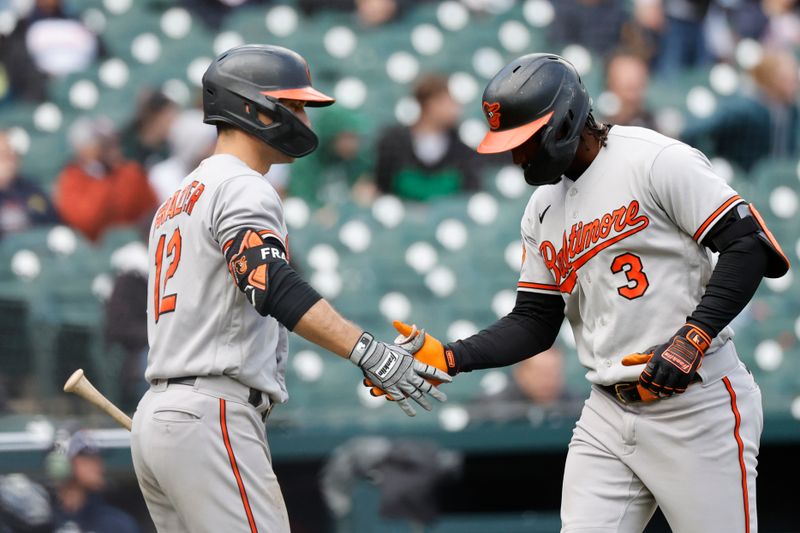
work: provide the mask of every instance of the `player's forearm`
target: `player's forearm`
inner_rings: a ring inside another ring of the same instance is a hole
[[[255,229],[243,228],[226,250],[229,269],[236,284],[256,310],[262,315],[273,317],[286,327],[310,341],[342,357],[348,357],[363,331],[343,318],[304,280],[294,270],[286,260],[286,252],[281,242],[271,237],[264,239]]]
[[[364,330],[343,318],[328,302],[323,299],[316,302],[300,319],[294,327],[294,332],[306,339],[346,359]]]
[[[752,298],[766,270],[768,259],[767,251],[758,240],[749,236],[745,236],[732,243],[726,250],[721,252],[705,292],[693,313],[686,320],[699,326],[714,337],[738,315]]]
[[[563,320],[564,301],[560,296],[550,296],[526,292],[518,292],[514,310],[491,326],[468,338],[451,343],[446,347],[452,350],[455,359],[456,373],[479,369],[509,366],[552,347]]]

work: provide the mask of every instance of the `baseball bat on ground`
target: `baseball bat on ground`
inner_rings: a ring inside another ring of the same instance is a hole
[[[129,431],[131,430],[132,420],[93,386],[91,382],[85,377],[83,369],[77,369],[70,377],[65,384],[63,390],[67,392],[76,394],[98,407],[109,415],[119,424]]]

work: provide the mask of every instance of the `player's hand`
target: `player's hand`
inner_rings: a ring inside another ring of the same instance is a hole
[[[388,344],[375,340],[371,334],[364,332],[351,352],[349,357],[352,362],[361,368],[366,378],[386,392],[394,399],[408,416],[415,416],[416,412],[407,399],[412,399],[426,410],[431,410],[432,406],[426,394],[442,402],[446,401],[446,395],[426,379],[441,382],[449,382],[453,379],[445,372],[417,360],[406,350],[398,346]]]
[[[711,337],[697,326],[686,324],[664,344],[651,348],[645,353],[630,354],[622,358],[623,366],[631,366],[647,363],[639,378],[639,384],[644,388],[660,396],[670,396],[684,392],[694,376],[702,361],[702,357],[711,344]]]
[[[455,362],[451,360],[449,365],[445,349],[441,342],[430,334],[426,333],[425,329],[417,330],[416,325],[409,325],[400,321],[394,321],[393,325],[399,334],[395,340],[395,344],[407,350],[418,360],[424,363],[435,367],[444,373],[450,375],[453,373]],[[439,384],[439,382],[434,382],[434,384]]]
[[[450,374],[453,370],[452,366],[449,366],[445,350],[441,342],[431,335],[426,333],[424,329],[418,330],[415,325],[409,325],[399,321],[394,321],[393,325],[399,334],[395,340],[395,344],[411,353],[416,359],[441,371]],[[370,393],[376,397],[386,394],[383,390],[372,383],[369,379],[364,379],[364,385],[371,388]],[[434,385],[438,385],[442,382],[434,379],[429,381]],[[386,399],[393,400],[390,394]]]

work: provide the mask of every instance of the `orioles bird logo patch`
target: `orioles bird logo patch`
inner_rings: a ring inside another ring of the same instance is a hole
[[[500,103],[493,103],[483,102],[483,109],[490,127],[492,130],[499,128],[500,124]]]
[[[238,259],[236,259],[234,264],[237,274],[244,275],[247,271],[247,260],[245,256],[243,256]]]

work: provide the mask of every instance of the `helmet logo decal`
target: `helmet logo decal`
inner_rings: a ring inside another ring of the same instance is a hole
[[[500,127],[500,103],[490,103],[483,101],[483,110],[486,116],[488,122],[491,129],[494,130]]]

